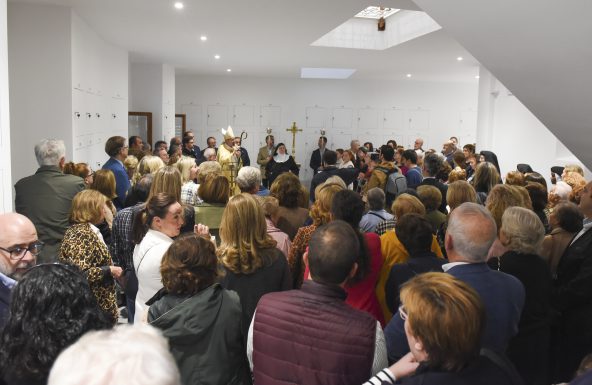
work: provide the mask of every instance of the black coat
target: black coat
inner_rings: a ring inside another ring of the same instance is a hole
[[[234,292],[225,290],[217,283],[192,296],[165,295],[149,307],[148,320],[152,326],[159,328],[168,340],[172,354],[179,368],[183,384],[226,384],[245,385],[251,383],[241,326],[241,307],[238,295]]]
[[[584,355],[592,351],[592,228],[588,230],[568,247],[561,258],[557,268],[556,278],[552,292],[551,303],[561,314],[558,338],[564,348],[559,357],[563,362],[558,372],[564,374],[560,378],[568,379],[569,373],[573,373]]]
[[[507,354],[523,378],[526,384],[549,384],[549,377],[550,325],[551,319],[550,304],[551,282],[551,275],[548,265],[540,256],[532,254],[524,254],[510,251],[497,258],[493,258],[488,261],[490,268],[515,276],[521,281],[525,289],[525,301],[518,328],[518,334],[511,339],[508,347]]]
[[[344,168],[340,169],[335,166],[326,166],[322,171],[317,174],[313,176],[311,183],[310,192],[310,201],[313,202],[315,201],[315,195],[314,191],[317,186],[323,183],[332,176],[335,175],[339,176],[345,183],[347,185],[353,183],[360,171],[355,168]]]
[[[289,155],[289,159],[287,161],[279,163],[274,160],[275,159],[270,160],[266,166],[266,174],[270,187],[276,177],[286,172],[291,172],[298,176],[299,174],[299,169],[295,162],[293,157]]]
[[[10,295],[11,291],[8,287],[4,285],[4,283],[0,281],[0,330],[3,328],[5,323],[8,316],[9,307],[10,303]]]
[[[313,175],[317,173],[322,164],[322,158],[320,153],[320,149],[315,149],[312,153],[309,166],[313,169],[314,174]]]
[[[417,253],[410,256],[408,262],[400,264],[395,264],[391,269],[385,287],[386,296],[385,296],[387,305],[392,313],[396,313],[400,304],[399,296],[402,285],[415,276],[427,272],[442,272],[442,265],[448,262],[444,259],[438,257],[433,252],[429,251],[424,253]]]

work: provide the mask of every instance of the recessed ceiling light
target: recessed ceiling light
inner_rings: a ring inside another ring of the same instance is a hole
[[[412,76],[412,74],[406,74],[407,79],[408,78],[411,78]]]
[[[463,59],[463,57],[459,56],[458,58],[457,56],[457,61],[462,61]]]
[[[207,41],[207,36],[203,35],[200,37],[201,42],[202,41]]]
[[[481,76],[477,75],[476,74],[475,79],[479,79],[480,77]]]
[[[230,72],[233,71],[229,68],[225,70],[228,72]]]
[[[184,4],[181,2],[175,2],[174,5],[175,8],[178,9],[182,9],[184,8]]]
[[[213,57],[216,59],[220,59],[220,55],[217,55],[217,54]]]

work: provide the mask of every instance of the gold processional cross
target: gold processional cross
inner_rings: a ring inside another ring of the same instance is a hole
[[[297,122],[293,122],[293,124],[291,128],[285,130],[287,131],[291,133],[292,133],[293,137],[292,148],[292,156],[295,160],[295,139],[297,132],[300,132],[304,130],[297,128],[296,123]]]

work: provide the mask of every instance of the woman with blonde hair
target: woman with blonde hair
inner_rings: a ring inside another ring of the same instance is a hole
[[[70,214],[71,227],[66,230],[59,253],[59,260],[66,263],[70,263],[79,267],[84,273],[101,309],[109,315],[113,324],[118,320],[118,314],[114,280],[120,277],[122,273],[121,267],[114,266],[106,244],[97,226],[104,220],[104,208],[107,198],[98,191],[89,189],[80,192],[73,198]]]
[[[203,201],[195,206],[195,219],[196,223],[200,223],[208,226],[212,235],[218,237],[218,232],[221,226],[222,219],[225,208],[229,199],[230,191],[230,185],[227,178],[223,175],[215,174],[209,174],[206,178],[204,182],[199,185],[198,194]]]
[[[181,199],[181,187],[182,189],[181,175],[178,169],[173,166],[165,166],[154,173],[154,177],[147,201],[151,199],[155,195],[159,193],[165,193],[174,196],[179,203]]]
[[[488,351],[480,355],[481,341],[487,320],[485,307],[479,294],[471,286],[449,274],[438,272],[420,274],[409,281],[401,290],[401,304],[399,314],[404,323],[404,329],[410,352],[390,367],[385,369],[362,385],[385,384],[407,384],[442,385],[459,384],[508,385],[520,383],[514,369],[496,352]]]
[[[391,269],[395,264],[408,262],[409,256],[409,252],[403,245],[396,235],[396,224],[395,228],[387,231],[380,237],[381,246],[381,250],[384,261],[376,288],[376,292],[379,303],[383,311],[386,324],[392,318],[392,314],[389,309],[386,303],[385,288]],[[400,218],[409,213],[414,213],[425,217],[426,212],[424,206],[419,199],[409,194],[402,194],[393,202],[392,209],[395,223]],[[443,258],[443,255],[435,235],[432,236],[431,251],[439,258]]]
[[[111,231],[114,217],[117,211],[114,202],[115,198],[117,198],[116,189],[116,181],[114,173],[111,170],[105,169],[96,171],[92,183],[89,188],[100,192],[107,198],[104,207],[104,221],[97,226],[99,228],[107,245],[111,245]]]
[[[133,176],[132,180],[132,184],[135,185],[139,179],[141,179],[145,175],[150,173],[154,173],[164,167],[165,165],[161,158],[156,156],[150,155],[146,155],[140,161]]]
[[[200,200],[198,197],[198,189],[199,185],[193,182],[197,177],[199,170],[194,158],[184,157],[177,162],[176,166],[180,172],[182,185],[181,190],[181,203],[193,206],[197,204]]]
[[[242,308],[243,330],[245,339],[259,299],[266,293],[291,289],[290,271],[285,257],[281,251],[276,248],[276,242],[267,233],[267,228],[264,214],[260,206],[252,195],[247,193],[241,193],[231,198],[226,206],[222,218],[220,229],[221,244],[217,251],[218,259],[226,273],[220,284],[226,289],[236,291],[239,295]]]
[[[509,207],[504,211],[499,232],[499,238],[506,251],[503,255],[489,259],[488,263],[491,268],[514,276],[522,282],[526,293],[524,306],[518,327],[518,333],[510,342],[507,350],[507,354],[527,384],[542,384],[549,383],[548,373],[550,349],[550,315],[551,277],[549,268],[540,255],[541,248],[545,235],[545,229],[538,216],[531,210],[521,207]]]
[[[466,181],[459,180],[449,184],[446,196],[446,201],[449,207],[449,211],[451,212],[457,207],[466,202],[479,203],[475,189]]]
[[[123,162],[128,176],[128,180],[132,181],[138,165],[139,161],[137,157],[133,155],[128,155]]]
[[[490,191],[499,183],[500,177],[498,171],[496,167],[493,163],[487,162],[481,162],[477,167],[472,181],[472,185],[473,185],[481,202],[484,204]]]
[[[293,288],[300,288],[302,284],[304,275],[304,263],[302,259],[312,235],[317,227],[331,222],[331,208],[334,195],[339,191],[345,190],[340,184],[326,183],[326,182],[317,186],[315,190],[316,199],[310,211],[310,216],[313,220],[313,224],[299,228],[293,241],[288,261],[292,275]]]
[[[494,187],[489,194],[487,199],[485,205],[488,210],[492,215],[496,223],[498,231],[501,227],[502,221],[502,216],[507,208],[515,206],[527,208],[532,207],[530,203],[530,198],[527,191],[522,187],[501,184]]]
[[[375,232],[381,236],[387,232],[387,231],[395,228],[397,217],[401,217],[407,213],[417,213],[424,216],[426,215],[426,209],[422,202],[416,197],[407,193],[405,193],[398,196],[391,206],[391,211],[394,216],[392,219],[387,219],[380,222],[376,225]]]

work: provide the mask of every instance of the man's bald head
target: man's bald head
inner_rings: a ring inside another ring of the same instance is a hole
[[[489,212],[481,205],[467,202],[457,207],[450,215],[445,240],[445,246],[450,262],[456,262],[481,263],[486,261],[489,250],[497,235],[497,227],[493,218]]]
[[[0,272],[5,275],[18,279],[29,268],[35,264],[36,259],[34,255],[27,251],[21,260],[12,259],[10,254],[7,250],[13,250],[16,248],[27,248],[38,241],[37,232],[34,225],[26,216],[16,213],[7,213],[5,214],[0,214],[0,247],[5,250],[0,249]]]

